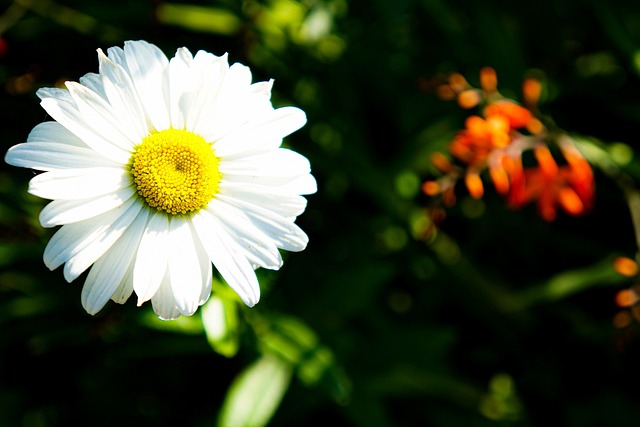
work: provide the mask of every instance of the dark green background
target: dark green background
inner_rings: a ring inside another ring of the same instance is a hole
[[[79,306],[83,277],[67,285],[60,271],[48,272],[42,261],[42,250],[53,231],[40,228],[36,216],[45,202],[27,195],[26,186],[33,172],[4,165],[0,170],[0,425],[33,427],[138,425],[147,426],[213,426],[232,379],[264,351],[256,335],[255,320],[291,316],[308,326],[333,354],[332,367],[322,381],[307,385],[294,376],[270,426],[327,425],[369,427],[404,426],[601,426],[634,425],[640,416],[640,339],[636,323],[622,330],[613,326],[615,292],[633,284],[611,272],[610,261],[616,254],[634,257],[637,249],[625,195],[616,181],[596,168],[596,204],[590,215],[574,218],[561,214],[553,224],[542,221],[533,206],[511,212],[490,187],[483,201],[471,201],[459,185],[459,203],[449,210],[437,236],[426,241],[416,236],[416,218],[433,202],[419,192],[419,183],[433,177],[427,154],[443,148],[463,123],[467,113],[435,96],[428,82],[457,70],[475,84],[480,67],[495,67],[502,93],[518,98],[522,78],[532,74],[544,79],[542,110],[567,132],[596,138],[606,144],[621,142],[636,150],[640,115],[640,3],[633,1],[576,0],[535,2],[446,0],[307,1],[300,4],[301,16],[283,14],[284,30],[273,36],[277,24],[264,17],[284,3],[275,1],[191,1],[223,16],[236,18],[230,25],[196,24],[178,15],[164,16],[168,4],[161,1],[0,1],[0,29],[5,49],[0,49],[0,110],[3,150],[24,141],[30,130],[46,118],[34,90],[97,71],[96,47],[122,46],[124,40],[147,39],[171,57],[177,48],[202,49],[251,66],[255,81],[275,78],[273,101],[277,105],[296,105],[307,112],[308,124],[286,140],[286,144],[309,158],[319,189],[297,222],[311,237],[306,251],[287,255],[281,272],[260,272],[264,297],[254,309],[241,308],[239,352],[230,359],[214,353],[202,331],[185,331],[154,320],[149,304],[137,309],[134,298],[123,306],[111,303],[94,318]],[[320,11],[330,25],[317,39],[299,38],[300,21]],[[636,159],[626,166],[633,182],[639,177]],[[566,292],[552,292],[568,280]]]

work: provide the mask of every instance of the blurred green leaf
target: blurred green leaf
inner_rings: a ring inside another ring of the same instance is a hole
[[[260,350],[264,354],[273,354],[288,361],[296,370],[297,376],[302,383],[309,386],[316,386],[323,382],[331,396],[338,402],[343,402],[347,400],[351,389],[349,380],[338,366],[331,350],[321,344],[315,332],[301,320],[292,316],[277,315],[267,318],[261,318],[254,322]]]
[[[156,11],[158,20],[163,24],[179,26],[194,31],[225,35],[230,35],[234,34],[239,30],[241,23],[240,19],[230,11],[221,8],[172,3],[161,3]]]
[[[289,385],[291,378],[291,367],[287,361],[271,355],[264,355],[240,373],[233,382],[224,400],[217,424],[218,427],[259,427],[266,426],[278,407]]]
[[[205,332],[209,343],[217,353],[227,357],[232,357],[237,353],[239,346],[238,329],[238,320],[237,305],[236,301],[230,300],[225,298],[221,298],[218,294],[213,294],[208,301],[201,309],[201,314]]]
[[[546,301],[554,301],[569,297],[573,295],[596,286],[604,286],[629,280],[614,270],[613,265],[613,258],[609,257],[596,264],[589,267],[562,272],[552,277],[543,284],[538,285],[534,285],[529,289],[519,294],[516,300],[524,307],[537,304]]]

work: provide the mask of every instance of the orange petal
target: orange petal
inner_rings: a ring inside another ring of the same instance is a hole
[[[497,88],[497,75],[495,70],[491,67],[485,67],[480,70],[480,78],[481,86],[485,92],[490,93],[496,92]]]
[[[553,198],[553,194],[548,191],[542,191],[538,196],[538,201],[537,205],[539,213],[543,219],[550,222],[556,219],[556,211],[555,202]]]
[[[635,276],[638,272],[638,264],[633,259],[626,257],[616,257],[613,262],[613,267],[615,271],[622,275],[627,277],[631,277]]]
[[[576,192],[572,188],[568,187],[563,187],[558,190],[558,202],[566,212],[572,215],[579,215],[585,211],[585,207],[582,201]]]
[[[440,193],[441,189],[439,184],[435,181],[427,181],[422,184],[422,189],[425,194],[429,196],[434,196]]]
[[[541,171],[547,176],[552,176],[557,175],[558,171],[558,167],[550,151],[546,145],[537,145],[534,150],[534,154],[538,162]]]
[[[526,129],[532,134],[537,134],[542,133],[545,129],[545,128],[541,121],[535,118],[530,118],[532,119],[528,121],[526,125]]]
[[[525,103],[531,106],[536,105],[539,99],[542,90],[542,86],[539,80],[531,78],[527,78],[523,83],[523,96]]]
[[[456,93],[455,91],[450,85],[446,84],[441,84],[443,85],[439,85],[436,89],[436,93],[439,98],[446,101],[450,101],[455,99],[456,97]]]
[[[533,117],[532,113],[527,109],[511,101],[501,100],[488,104],[484,111],[485,116],[500,115],[505,116],[508,120],[510,127],[514,129],[518,129],[526,126]]]
[[[547,221],[550,222],[555,220],[556,216],[556,209],[552,206],[545,204],[543,206],[539,205],[539,212],[542,218]]]
[[[637,295],[634,290],[630,289],[624,289],[617,292],[615,299],[616,304],[620,307],[630,307],[636,304],[639,299]]]
[[[440,171],[444,173],[451,171],[452,165],[449,159],[443,154],[439,152],[433,152],[430,156],[430,160],[433,165]]]
[[[508,132],[510,127],[509,120],[505,115],[498,113],[499,114],[490,115],[486,120],[486,122],[492,132]]]
[[[469,109],[474,107],[478,105],[481,101],[481,97],[477,90],[469,89],[470,90],[465,90],[459,93],[457,98],[459,106],[465,109]]]
[[[501,194],[508,194],[510,186],[509,179],[508,175],[505,169],[501,167],[490,167],[489,172],[490,176],[497,191]]]
[[[488,126],[485,120],[478,116],[473,115],[468,117],[465,121],[465,126],[469,133],[470,137],[474,137],[476,138],[481,137],[485,137],[488,131]]]
[[[468,171],[465,177],[465,184],[470,194],[473,198],[478,199],[482,197],[484,192],[482,180],[477,172]]]
[[[445,190],[442,195],[442,200],[445,206],[450,207],[456,204],[456,197],[455,193],[454,188],[455,187],[451,186]]]
[[[450,75],[449,79],[449,83],[452,89],[456,92],[460,92],[469,88],[470,86],[464,77],[459,73],[455,73],[455,72]]]

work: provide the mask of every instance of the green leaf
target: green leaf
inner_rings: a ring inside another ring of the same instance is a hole
[[[216,295],[212,295],[207,303],[202,308],[201,312],[204,329],[209,343],[216,352],[227,357],[233,357],[237,352],[239,347],[238,328],[238,315],[236,302]]]
[[[161,23],[183,27],[193,31],[226,35],[231,35],[237,32],[241,24],[240,20],[237,16],[226,10],[218,8],[179,4],[175,3],[161,3],[157,9],[157,13],[158,19]]]
[[[295,368],[298,379],[307,386],[317,386],[322,384],[336,402],[346,402],[349,398],[351,387],[350,381],[337,365],[332,351],[321,343],[317,335],[313,329],[297,317],[280,315],[267,320],[261,318],[255,328],[259,343],[260,351],[264,354],[273,354],[287,361]]]
[[[290,365],[282,359],[266,354],[256,361],[239,374],[233,382],[227,394],[220,413],[217,425],[219,427],[259,427],[266,426],[278,407],[289,385],[292,373]]]
[[[519,302],[520,308],[528,307],[546,301],[555,301],[560,300],[594,287],[605,286],[622,282],[628,279],[616,272],[612,265],[613,257],[606,257],[601,261],[593,265],[579,269],[565,271],[552,277],[544,283],[533,286],[529,289],[522,292],[517,296],[517,302]]]

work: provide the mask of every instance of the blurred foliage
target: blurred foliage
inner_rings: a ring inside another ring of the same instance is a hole
[[[253,426],[341,425],[359,427],[416,426],[603,426],[629,424],[638,418],[640,343],[637,298],[621,298],[635,286],[637,273],[625,274],[613,260],[636,257],[640,224],[638,136],[640,121],[640,4],[629,0],[510,2],[499,0],[374,0],[363,2],[340,0],[221,0],[161,1],[0,0],[0,105],[4,149],[23,141],[32,127],[47,118],[34,94],[38,87],[57,85],[97,70],[96,50],[139,38],[157,44],[170,56],[181,46],[213,52],[250,66],[255,80],[275,79],[273,99],[276,105],[295,105],[307,111],[308,124],[285,142],[309,158],[320,188],[297,223],[311,236],[307,251],[287,255],[281,272],[258,271],[264,295],[257,307],[246,309],[224,285],[214,282],[214,297],[193,317],[162,323],[147,306],[110,304],[93,318],[80,307],[81,279],[67,285],[59,271],[49,272],[41,261],[43,248],[53,231],[40,228],[37,217],[45,202],[25,193],[32,172],[3,165],[0,171],[0,425],[25,427],[138,425]],[[444,149],[464,123],[465,111],[435,95],[436,84],[454,71],[472,78],[485,65],[496,69],[504,96],[517,96],[523,77],[534,75],[544,82],[540,108],[576,140],[596,174],[595,206],[587,216],[541,220],[533,205],[511,211],[494,191],[476,201],[458,187],[458,202],[436,226],[433,221],[434,201],[420,192],[421,182],[434,177],[429,155]]]

